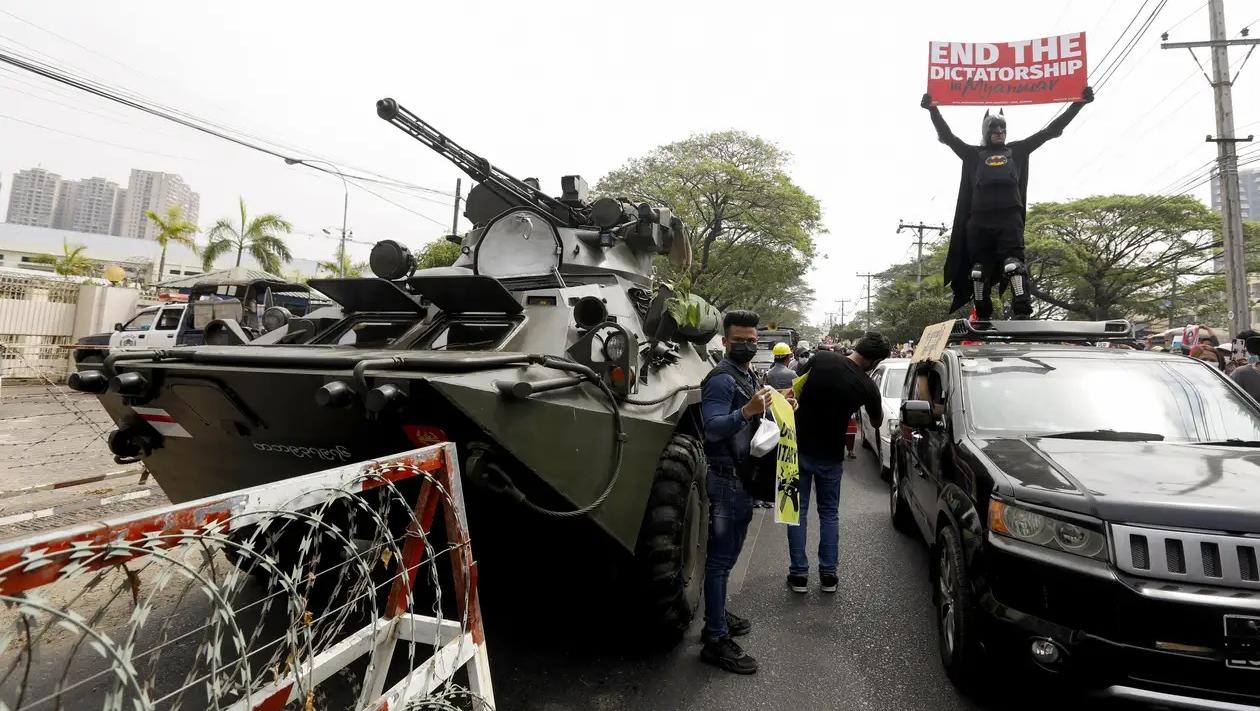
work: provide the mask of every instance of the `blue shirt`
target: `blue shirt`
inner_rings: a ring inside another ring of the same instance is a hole
[[[750,440],[749,436],[740,436],[751,422],[742,415],[741,409],[750,399],[740,391],[733,376],[725,372],[719,372],[708,378],[703,387],[701,409],[704,431],[704,450],[709,464],[732,467],[748,456]],[[728,358],[724,358],[719,367],[725,366],[740,373],[749,392],[757,392],[756,378],[752,373]]]

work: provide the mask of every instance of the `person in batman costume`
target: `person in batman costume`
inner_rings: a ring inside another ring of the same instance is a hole
[[[1025,263],[1024,226],[1027,209],[1027,190],[1030,154],[1050,139],[1059,137],[1085,104],[1093,101],[1093,89],[1087,86],[1080,99],[1043,129],[1023,140],[1007,143],[1005,115],[986,112],[982,125],[982,146],[969,145],[954,135],[929,94],[924,94],[920,105],[929,111],[940,141],[949,146],[963,162],[960,185],[944,276],[946,286],[951,284],[954,295],[951,311],[956,310],[970,300],[974,301],[978,319],[991,319],[993,310],[991,290],[996,282],[1002,294],[1009,285],[1013,293],[1012,308],[1015,319],[1027,319],[1031,314],[1031,285]]]

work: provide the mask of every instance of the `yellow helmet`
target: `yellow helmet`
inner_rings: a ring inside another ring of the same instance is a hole
[[[772,352],[775,357],[787,356],[791,355],[791,348],[786,342],[778,342],[773,347]]]

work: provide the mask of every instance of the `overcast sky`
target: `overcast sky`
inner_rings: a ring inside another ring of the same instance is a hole
[[[390,95],[460,143],[518,177],[539,176],[545,190],[558,195],[560,175],[578,173],[592,183],[628,159],[692,133],[737,128],[776,142],[793,153],[792,178],[822,201],[828,233],[820,236],[821,258],[809,278],[817,293],[815,317],[864,292],[856,272],[877,271],[914,254],[911,236],[895,234],[898,219],[949,222],[959,175],[957,160],[936,138],[918,100],[925,88],[929,40],[1008,41],[1084,30],[1092,69],[1142,5],[1141,0],[1064,0],[1060,2],[892,1],[870,3],[606,2],[230,2],[198,3],[7,0],[0,9],[0,46],[84,73],[204,118],[353,167],[450,192],[461,172],[374,116],[374,101]],[[39,165],[71,179],[101,175],[125,185],[130,167],[178,173],[201,195],[201,223],[232,214],[240,194],[254,211],[279,211],[304,234],[340,225],[343,187],[337,178],[312,172],[22,73],[0,70],[0,206],[6,206],[13,171]],[[1204,136],[1215,131],[1210,88],[1187,51],[1160,51],[1158,33],[1169,30],[1173,40],[1205,40],[1209,26],[1203,0],[1170,0],[1149,33],[1063,137],[1033,155],[1030,190],[1032,201],[1061,200],[1106,193],[1157,193],[1215,156]],[[380,191],[422,217],[351,187],[349,221],[357,241],[395,238],[415,247],[449,230],[450,198]],[[1260,60],[1244,69],[1234,89],[1239,133],[1260,129]],[[1039,105],[1006,110],[1012,141],[1038,129],[1057,108]],[[945,117],[964,140],[977,141],[982,108],[945,107]],[[1226,1],[1230,36],[1260,17],[1257,3]],[[334,242],[311,236],[292,245],[301,257],[332,258]],[[352,245],[352,255],[365,258],[368,245]],[[1231,52],[1235,69],[1245,52]]]

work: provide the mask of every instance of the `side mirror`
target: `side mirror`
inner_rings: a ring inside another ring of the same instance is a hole
[[[116,322],[113,327],[114,332],[122,331],[123,329],[123,324],[120,322]]]
[[[936,419],[932,412],[931,402],[920,400],[910,400],[902,403],[900,420],[902,424],[913,429],[933,429],[936,425]]]

